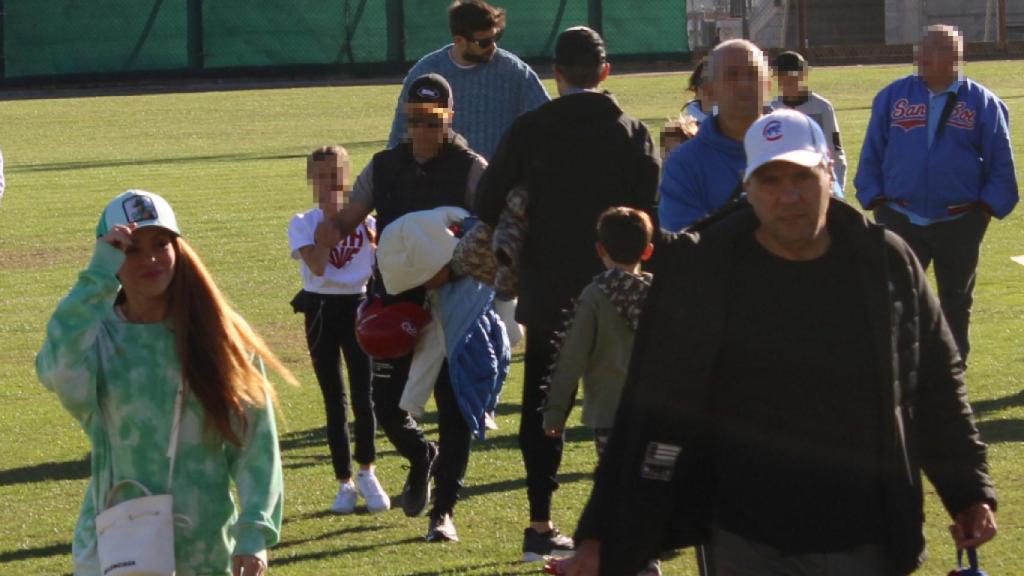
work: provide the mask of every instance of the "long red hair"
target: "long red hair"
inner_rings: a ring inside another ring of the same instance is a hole
[[[254,330],[231,306],[217,287],[203,262],[183,238],[177,236],[173,242],[177,258],[172,281],[168,289],[169,305],[182,372],[190,390],[203,406],[207,425],[220,433],[225,440],[235,445],[241,445],[248,423],[244,412],[247,407],[263,407],[267,401],[276,402],[275,391],[253,360],[256,355],[289,383],[297,386],[298,382]]]

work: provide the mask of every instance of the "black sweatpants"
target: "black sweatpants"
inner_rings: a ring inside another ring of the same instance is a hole
[[[527,494],[529,502],[531,523],[551,520],[552,493],[558,488],[557,475],[563,452],[564,438],[551,438],[544,434],[541,408],[546,398],[545,386],[556,359],[555,333],[551,330],[528,326],[526,333],[525,369],[519,433],[519,443],[526,471]]]
[[[981,210],[973,210],[959,218],[923,226],[911,224],[907,216],[884,205],[875,210],[875,220],[897,234],[909,245],[925,270],[934,261],[938,296],[943,311],[965,365],[970,348],[969,341],[969,324],[981,244],[991,218]]]
[[[470,452],[471,432],[458,407],[451,384],[447,361],[442,367],[434,387],[434,397],[438,412],[439,432],[439,454],[434,476],[435,482],[434,503],[430,513],[431,517],[452,513],[462,487]],[[377,418],[386,434],[399,453],[412,463],[425,463],[427,456],[428,444],[418,424],[410,414],[398,407],[408,376],[412,357],[410,355],[399,359],[385,361],[373,360],[373,398]]]
[[[322,393],[326,414],[328,444],[336,479],[350,479],[353,474],[350,451],[350,436],[347,418],[348,401],[341,369],[342,354],[348,374],[355,433],[355,461],[364,465],[372,464],[376,457],[374,439],[376,425],[370,391],[371,383],[370,360],[358,345],[355,334],[355,320],[358,307],[364,298],[362,294],[348,295],[319,294],[307,292],[305,296],[305,326],[307,343],[316,377]]]

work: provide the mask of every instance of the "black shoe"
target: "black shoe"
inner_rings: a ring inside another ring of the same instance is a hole
[[[557,557],[562,558],[572,556],[574,552],[574,544],[572,538],[560,535],[558,529],[554,528],[548,532],[540,533],[529,527],[524,530],[523,553],[523,562],[530,562],[540,561],[548,557]]]
[[[454,523],[450,514],[444,514],[437,518],[431,517],[426,538],[426,542],[458,542],[459,540]]]
[[[431,493],[430,481],[437,460],[438,450],[434,443],[428,443],[427,457],[424,462],[414,463],[410,468],[402,493],[402,508],[407,517],[414,517],[421,515],[429,502]]]

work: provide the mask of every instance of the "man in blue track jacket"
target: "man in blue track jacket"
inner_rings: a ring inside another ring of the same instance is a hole
[[[955,26],[930,25],[916,53],[918,72],[890,84],[876,95],[855,181],[858,199],[863,207],[874,210],[876,221],[903,237],[925,268],[934,260],[940,302],[965,364],[969,349],[968,328],[980,246],[991,217],[1005,218],[1019,201],[1008,126],[1009,116],[1006,105],[987,88],[963,76],[963,37]]]

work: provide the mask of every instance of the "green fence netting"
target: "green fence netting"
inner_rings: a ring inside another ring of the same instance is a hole
[[[138,74],[152,72],[308,67],[355,68],[406,64],[450,42],[446,10],[451,0],[0,0],[0,33],[2,37],[2,79],[96,75]],[[501,46],[527,59],[551,58],[556,35],[568,26],[586,24],[603,31],[611,56],[680,55],[687,53],[686,0],[498,0],[508,12],[508,27]]]
[[[3,0],[3,30],[4,78],[92,73],[96,74],[183,69],[189,67],[186,2],[181,0]]]

